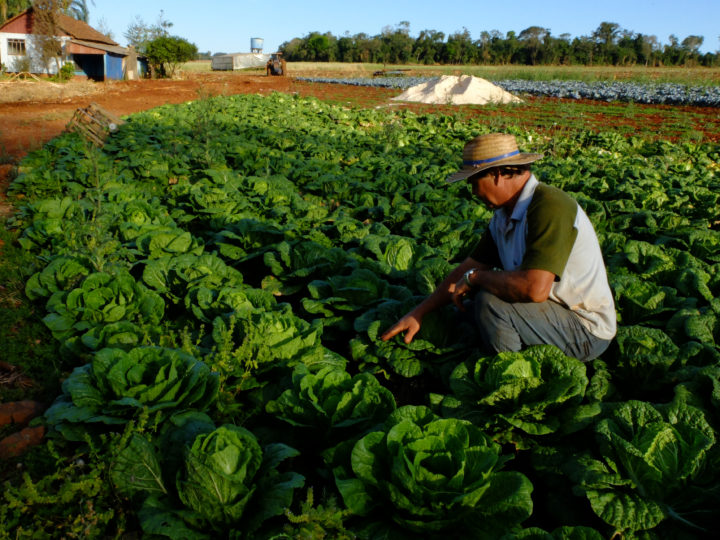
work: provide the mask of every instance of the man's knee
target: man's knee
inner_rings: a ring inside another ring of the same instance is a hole
[[[487,351],[493,353],[504,351],[519,351],[522,344],[517,331],[513,326],[509,312],[511,305],[485,290],[478,290],[474,298],[474,309],[475,321],[481,341]]]
[[[484,290],[478,290],[473,299],[475,318],[478,323],[485,322],[494,319],[506,319],[504,315],[506,311],[507,303],[496,296]]]

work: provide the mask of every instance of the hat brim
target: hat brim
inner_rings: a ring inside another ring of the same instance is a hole
[[[521,153],[508,158],[485,164],[481,166],[464,167],[455,173],[451,175],[446,179],[446,183],[452,183],[467,179],[484,171],[495,167],[515,165],[523,165],[531,163],[544,157],[543,153]]]

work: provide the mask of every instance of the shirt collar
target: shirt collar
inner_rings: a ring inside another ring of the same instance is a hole
[[[530,177],[524,186],[509,218],[510,220],[517,221],[521,221],[526,213],[533,196],[536,188],[539,182],[531,172]]]

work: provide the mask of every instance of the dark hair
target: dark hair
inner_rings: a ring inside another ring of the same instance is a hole
[[[519,175],[531,170],[530,164],[523,164],[519,165],[514,165],[500,166],[492,169],[497,169],[502,176],[514,176]]]

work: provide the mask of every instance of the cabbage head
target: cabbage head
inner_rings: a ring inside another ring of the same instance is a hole
[[[618,404],[596,427],[599,457],[584,456],[578,459],[580,486],[596,514],[619,531],[629,532],[652,529],[658,526],[678,526],[691,534],[709,533],[720,505],[720,490],[718,481],[716,435],[702,411],[677,398],[667,405],[655,405],[645,402],[632,400]]]
[[[270,444],[263,451],[254,435],[244,428],[226,424],[209,433],[198,435],[194,440],[185,460],[185,468],[179,475],[177,482],[178,495],[185,506],[195,511],[217,530],[226,530],[230,527],[249,533],[261,525],[266,519],[280,514],[291,504],[294,490],[303,485],[304,479],[301,475],[291,472],[280,473],[277,469],[278,464],[285,459],[299,454],[296,450],[281,444]]]
[[[144,333],[153,334],[157,332],[165,312],[165,304],[161,297],[136,280],[127,270],[121,269],[112,272],[95,272],[86,277],[74,288],[68,291],[59,289],[50,296],[46,306],[48,313],[43,319],[55,339],[61,342],[64,348],[77,355],[81,355],[110,346],[132,346],[139,343]]]
[[[581,361],[565,355],[556,347],[549,345],[541,345],[528,348],[519,352],[502,352],[494,356],[485,356],[459,364],[451,374],[450,383],[452,394],[441,399],[437,397],[443,415],[468,419],[481,426],[501,439],[518,442],[522,434],[534,436],[555,433],[566,423],[566,427],[573,425],[570,421],[585,394],[588,383],[585,366]]]
[[[70,440],[81,440],[83,430],[91,425],[122,425],[134,418],[144,409],[165,418],[178,411],[188,409],[207,410],[217,397],[220,378],[205,363],[182,351],[168,348],[150,346],[134,348],[128,352],[120,349],[107,348],[97,352],[91,363],[75,369],[62,384],[63,393],[45,413],[46,420]]]
[[[359,426],[361,430],[381,422],[395,409],[395,400],[391,392],[380,384],[374,376],[365,372],[352,376],[343,369],[336,366],[326,366],[313,374],[305,364],[298,364],[294,370],[292,380],[293,387],[284,391],[279,398],[268,403],[266,409],[291,425],[324,431],[336,428]]]
[[[385,423],[384,430],[369,433],[355,444],[351,457],[351,473],[344,477],[336,468],[336,483],[347,506],[353,513],[370,518],[384,516],[405,530],[421,534],[452,531],[465,537],[499,537],[532,514],[531,482],[521,473],[499,470],[509,458],[500,454],[500,446],[469,422],[457,419],[441,419],[424,406],[404,406],[392,413]]]

